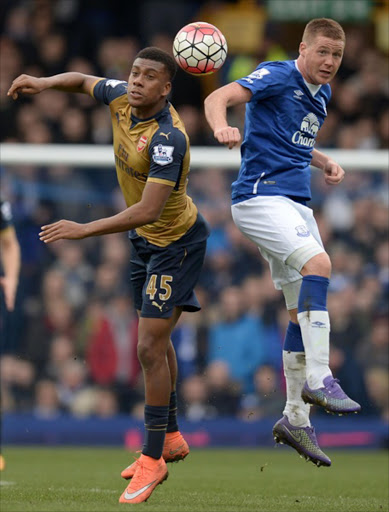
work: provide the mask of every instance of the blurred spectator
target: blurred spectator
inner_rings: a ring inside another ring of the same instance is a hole
[[[244,392],[253,391],[253,376],[257,367],[265,361],[266,355],[264,335],[257,318],[246,313],[244,307],[242,291],[237,287],[230,287],[225,289],[220,300],[220,308],[215,319],[209,329],[209,337],[208,358],[209,364],[218,361],[224,361],[227,365],[230,377],[240,383]]]
[[[58,335],[51,340],[49,350],[50,350],[47,364],[44,371],[45,375],[54,380],[58,380],[62,367],[69,361],[77,358],[74,344],[71,338],[65,335]]]
[[[372,403],[375,407],[376,411],[385,422],[389,424],[389,405],[388,401],[389,391],[389,377],[388,370],[381,367],[372,367],[367,370],[365,374],[366,376],[367,392]]]
[[[64,282],[64,294],[67,301],[75,308],[80,308],[85,306],[89,291],[92,285],[94,274],[93,267],[86,261],[82,245],[70,242],[64,244],[58,260],[53,266],[53,269],[58,271],[63,276]]]
[[[195,374],[185,380],[182,384],[180,397],[181,403],[178,410],[184,415],[187,420],[192,421],[198,421],[215,418],[219,414],[217,410],[210,401],[207,388],[207,385],[203,376]]]
[[[389,325],[387,312],[384,312],[375,316],[374,315],[370,333],[367,334],[368,338],[360,345],[357,355],[358,359],[365,369],[369,370],[372,368],[381,368],[384,370],[389,368]]]
[[[30,411],[33,407],[34,399],[33,391],[35,378],[36,374],[34,366],[30,361],[11,355],[3,355],[0,360],[1,379],[2,389],[7,397],[8,406],[17,411],[26,412]]]
[[[205,375],[205,380],[207,385],[210,402],[216,409],[218,416],[235,416],[238,410],[239,400],[241,392],[241,385],[230,378],[230,370],[226,362],[220,361],[215,361],[206,368]]]
[[[56,385],[53,380],[45,379],[38,380],[35,385],[35,396],[33,412],[34,416],[38,418],[38,419],[51,420],[58,418],[62,412],[60,405],[58,393]]]
[[[84,112],[82,110],[74,108],[65,109],[60,121],[60,129],[62,136],[62,142],[73,143],[71,144],[84,143],[90,143],[91,141],[89,132],[88,119]]]
[[[239,417],[244,420],[249,421],[258,420],[267,417],[277,417],[283,409],[285,404],[285,398],[284,391],[281,389],[279,375],[274,367],[269,365],[262,365],[257,370],[254,377],[255,391],[247,395],[242,395],[240,404]]]
[[[116,393],[112,390],[108,388],[99,388],[96,393],[96,403],[94,413],[97,417],[102,418],[109,418],[114,416],[118,414],[119,410],[119,406]]]
[[[69,412],[72,408],[78,396],[89,387],[87,381],[88,373],[85,365],[81,361],[75,360],[68,360],[60,369],[57,387],[60,405],[64,410]]]

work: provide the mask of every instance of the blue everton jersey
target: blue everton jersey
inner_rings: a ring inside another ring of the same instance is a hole
[[[295,61],[263,62],[249,75],[236,81],[252,92],[252,98],[246,105],[244,136],[241,148],[241,168],[237,179],[232,185],[232,202],[236,203],[250,198],[256,195],[283,195],[298,200],[305,201],[311,199],[310,182],[310,163],[317,133],[326,118],[326,106],[332,93],[329,84],[317,88],[315,95],[311,92],[296,65]]]

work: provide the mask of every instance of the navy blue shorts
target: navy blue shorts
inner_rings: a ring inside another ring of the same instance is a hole
[[[195,312],[201,309],[200,305],[194,292],[204,260],[206,249],[206,241],[209,235],[209,228],[202,216],[198,214],[197,220],[187,233],[178,240],[165,247],[159,247],[138,236],[130,237],[133,247],[131,258],[131,280],[134,298],[134,303],[137,310],[141,311],[141,317],[156,318],[170,318],[175,306],[182,307],[183,311]]]

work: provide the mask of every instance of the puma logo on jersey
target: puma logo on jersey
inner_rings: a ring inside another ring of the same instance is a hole
[[[163,308],[164,304],[161,304],[161,305],[156,302],[157,301],[152,301],[152,305],[155,306],[160,309],[161,313],[162,313]]]
[[[160,132],[159,135],[164,136],[165,136],[168,141],[169,139],[169,134],[170,136],[171,132],[166,133],[162,132]]]

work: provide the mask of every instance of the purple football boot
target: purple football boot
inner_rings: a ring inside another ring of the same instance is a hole
[[[312,427],[296,427],[290,424],[286,416],[284,416],[273,426],[273,436],[276,443],[287,444],[293,448],[303,457],[308,461],[312,462],[317,466],[331,466],[331,461],[320,448],[317,441],[314,428]]]
[[[304,402],[314,405],[322,406],[327,412],[339,415],[353,413],[357,413],[361,410],[361,406],[346,395],[340,386],[338,379],[334,379],[332,375],[325,377],[324,382],[324,387],[316,389],[310,389],[306,381],[304,385],[301,396]]]

